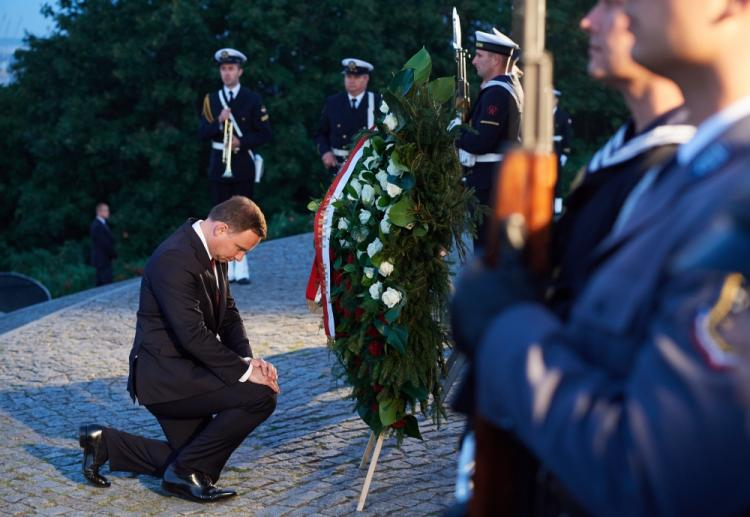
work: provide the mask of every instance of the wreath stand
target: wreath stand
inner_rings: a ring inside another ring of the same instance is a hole
[[[385,436],[385,431],[383,431],[376,437],[375,433],[371,431],[365,450],[358,468],[363,469],[369,462],[369,466],[359,498],[357,508],[357,512],[363,512],[365,503],[376,468],[379,457],[382,450],[383,443]],[[464,366],[465,360],[457,351],[453,350],[446,363],[448,370],[447,374],[443,381],[441,397],[441,404],[457,379]]]

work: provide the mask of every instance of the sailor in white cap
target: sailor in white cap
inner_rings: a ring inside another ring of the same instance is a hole
[[[247,57],[241,52],[232,48],[223,48],[214,53],[214,59],[218,66],[223,85],[221,89],[205,96],[200,121],[200,138],[211,142],[212,148],[208,171],[211,188],[212,205],[216,205],[235,195],[241,195],[252,199],[256,174],[256,148],[271,141],[272,136],[268,113],[259,94],[245,87],[240,87],[240,80]],[[243,284],[250,284],[247,259],[243,257],[243,261],[229,262],[228,280]],[[233,151],[229,167],[222,159],[224,152],[224,130],[227,119],[231,124],[231,147]]]
[[[493,33],[477,31],[475,35],[476,39],[476,51],[472,62],[482,80],[481,90],[472,110],[470,124],[475,131],[463,131],[457,143],[467,185],[473,188],[476,196],[482,205],[488,205],[490,201],[490,192],[493,182],[493,177],[502,161],[504,149],[510,144],[520,142],[520,129],[523,95],[519,79],[513,71],[520,48],[512,39],[493,28]],[[484,224],[477,229],[477,237],[474,242],[475,250],[483,246],[486,228]]]
[[[370,74],[374,68],[371,63],[355,58],[346,58],[341,61],[343,69],[345,91],[328,97],[325,101],[318,129],[315,138],[316,146],[324,165],[332,174],[336,174],[341,164],[346,160],[355,135],[362,129],[372,127],[375,121],[375,113],[380,104],[380,98],[379,94],[367,90]]]

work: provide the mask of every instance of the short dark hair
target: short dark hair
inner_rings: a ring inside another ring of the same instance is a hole
[[[239,233],[250,230],[257,234],[261,239],[265,239],[267,235],[267,227],[265,217],[260,208],[251,200],[244,196],[236,195],[221,203],[213,207],[208,215],[211,220],[223,222],[228,225],[231,232],[235,233]]]
[[[108,204],[105,202],[100,202],[96,204],[95,210],[98,212],[101,208],[106,207],[108,207]]]

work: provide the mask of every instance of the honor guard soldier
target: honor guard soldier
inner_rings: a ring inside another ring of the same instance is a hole
[[[464,131],[457,142],[461,162],[465,169],[465,179],[468,186],[474,189],[476,197],[482,205],[488,205],[494,176],[499,167],[503,157],[503,151],[508,145],[520,142],[520,126],[523,98],[523,92],[517,74],[513,71],[520,47],[511,39],[493,28],[493,33],[476,31],[476,52],[472,62],[482,80],[481,90],[472,110],[470,124],[475,131]],[[483,247],[485,228],[484,223],[477,230],[477,236],[474,242],[475,249]]]
[[[750,369],[750,292],[745,263],[719,264],[693,258],[696,242],[700,249],[728,225],[742,224],[750,165],[750,45],[745,44],[750,33],[750,2],[707,2],[703,0],[632,0],[602,3],[623,6],[634,43],[631,54],[636,63],[675,82],[684,95],[688,116],[685,122],[698,128],[692,138],[678,147],[673,159],[646,172],[629,194],[610,233],[595,248],[589,262],[595,269],[564,320],[542,304],[520,270],[477,267],[457,282],[455,306],[468,316],[482,311],[487,317],[452,329],[455,342],[477,344],[477,429],[492,427],[512,434],[557,477],[564,490],[591,515],[623,516],[642,515],[747,515],[750,510],[750,435],[747,373]],[[488,456],[477,439],[477,480]],[[491,491],[505,488],[487,477]]]
[[[243,73],[243,64],[248,60],[244,54],[232,48],[222,48],[215,53],[214,58],[218,64],[223,85],[221,90],[205,95],[200,124],[200,138],[211,141],[212,148],[208,170],[211,187],[212,204],[216,205],[235,195],[242,195],[252,199],[255,182],[260,179],[256,169],[261,166],[260,157],[255,154],[256,148],[271,141],[272,136],[268,113],[259,94],[240,85],[240,79]],[[246,257],[243,261],[229,262],[229,280],[244,284],[250,283]]]
[[[345,91],[328,97],[325,102],[315,139],[316,146],[324,165],[331,173],[335,175],[348,156],[350,147],[354,143],[353,139],[358,132],[364,128],[369,128],[374,125],[376,111],[380,104],[380,95],[367,90],[370,74],[374,68],[372,64],[362,60],[353,58],[347,58],[342,61]]]
[[[569,113],[564,109],[559,106],[559,99],[561,95],[560,90],[554,89],[554,106],[553,110],[554,128],[554,145],[555,151],[558,157],[560,171],[564,167],[571,152],[572,126],[572,119]]]

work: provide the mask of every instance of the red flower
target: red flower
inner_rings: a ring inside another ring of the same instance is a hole
[[[366,335],[369,337],[379,337],[380,333],[379,332],[375,326],[371,326],[366,330]]]
[[[378,315],[378,319],[383,323],[386,324],[388,323],[385,317],[385,313],[382,313]]]
[[[357,355],[353,357],[353,362],[356,367],[358,367],[360,366],[362,361],[360,356],[359,355]]]
[[[382,355],[383,351],[383,344],[377,341],[371,341],[368,347],[369,354],[375,357]]]
[[[354,312],[354,314],[355,318],[360,319],[364,314],[364,309],[360,308],[362,307],[357,307]]]
[[[377,402],[373,402],[370,406],[370,408],[371,412],[376,413],[378,413],[379,409],[378,404]]]
[[[351,291],[352,289],[352,285],[351,280],[347,278],[344,283],[346,291]]]
[[[341,271],[334,271],[332,275],[332,284],[335,286],[339,285],[343,279],[343,272]]]
[[[400,429],[405,427],[405,421],[406,420],[402,419],[391,424],[391,427],[395,429]]]
[[[383,387],[377,383],[372,385],[372,391],[376,394],[382,391]]]
[[[351,264],[354,263],[355,259],[355,258],[354,254],[350,253],[347,257],[346,262],[347,260],[347,264]]]

